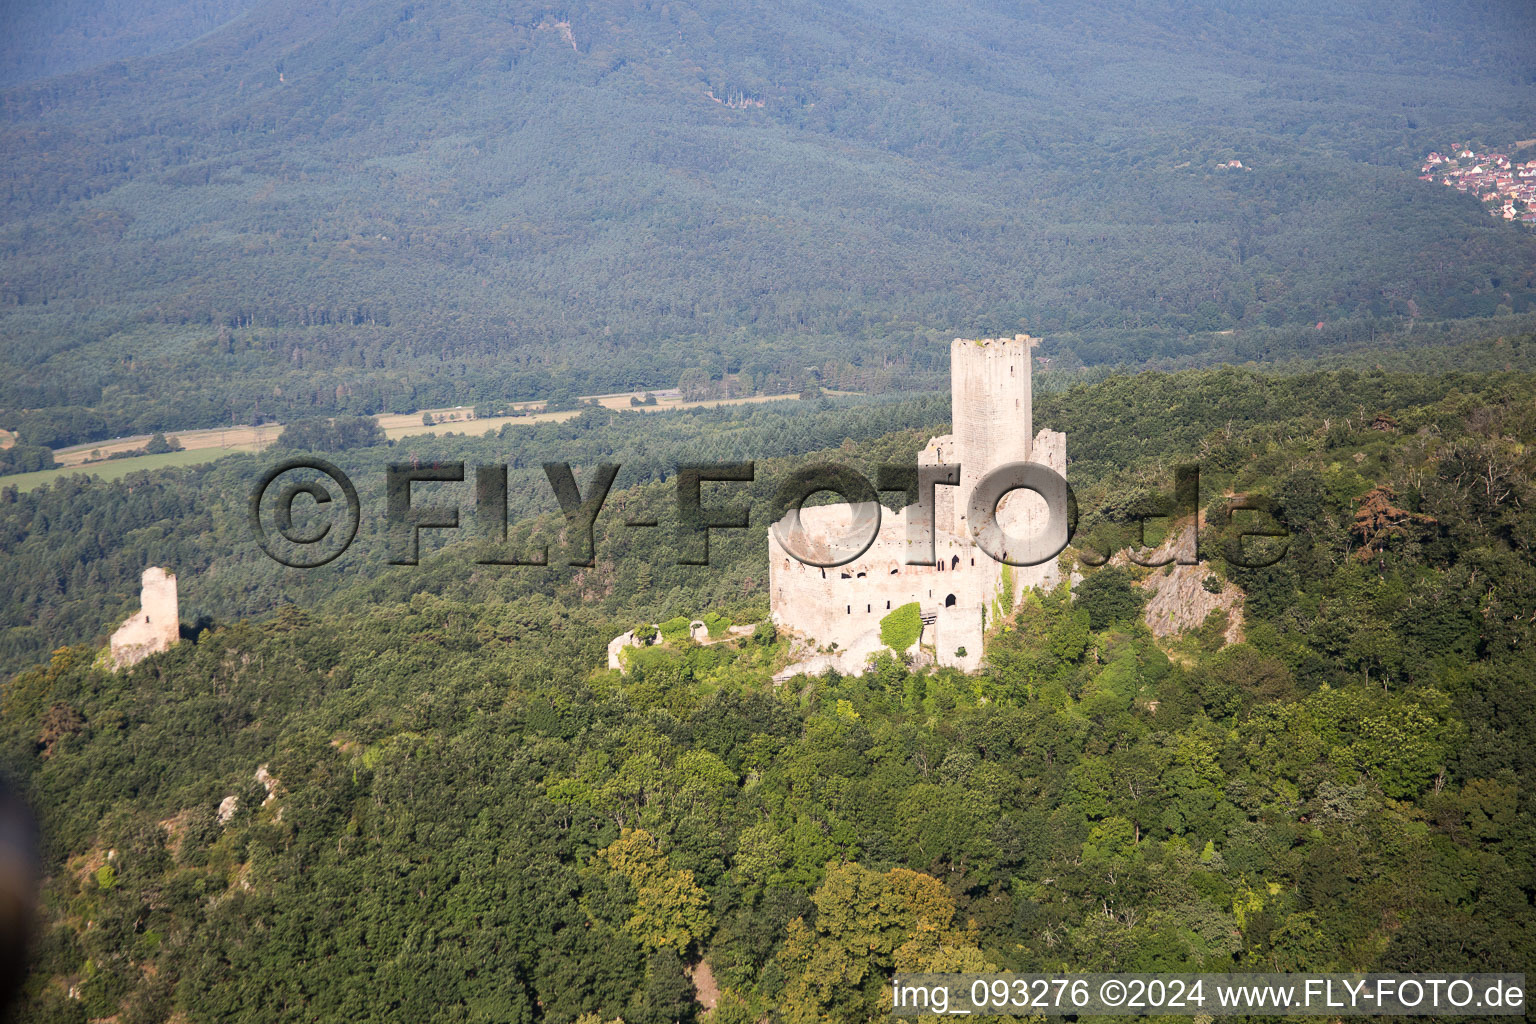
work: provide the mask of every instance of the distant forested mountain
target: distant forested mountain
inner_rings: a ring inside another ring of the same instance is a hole
[[[422,382],[473,381],[508,398],[675,384],[684,372],[747,374],[757,389],[795,386],[813,366],[824,378],[898,380],[943,369],[948,336],[1018,329],[1083,340],[1132,336],[1147,357],[1191,333],[1357,318],[1450,318],[1524,312],[1536,303],[1536,234],[1489,218],[1475,199],[1414,180],[1425,146],[1528,137],[1536,87],[1536,29],[1527,6],[1510,3],[1141,2],[1056,5],[965,0],[887,7],[850,2],[550,3],[272,0],[176,50],[12,87],[0,94],[0,423],[14,427],[30,410],[51,409],[79,440],[138,430],[399,407]]]
[[[0,7],[0,84],[9,85],[92,68],[108,62],[165,52],[218,28],[255,6],[254,0],[38,0],[14,0]]]

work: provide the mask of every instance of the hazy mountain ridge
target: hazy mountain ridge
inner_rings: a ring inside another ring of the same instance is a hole
[[[23,0],[0,9],[0,86],[14,85],[51,76],[85,71],[115,60],[131,59],[169,51],[224,25],[250,10],[260,0],[155,0],[151,3],[99,0],[89,3]]]

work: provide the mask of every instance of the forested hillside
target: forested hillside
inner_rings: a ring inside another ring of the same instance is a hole
[[[335,412],[409,411],[466,388],[480,401],[675,385],[684,372],[747,374],[758,389],[797,387],[808,372],[878,388],[943,371],[944,345],[956,334],[1013,333],[1023,320],[1084,360],[1136,361],[1187,348],[1189,334],[1351,320],[1477,317],[1532,309],[1536,234],[1489,218],[1475,199],[1415,180],[1416,160],[1445,138],[1529,138],[1536,36],[1518,4],[1458,2],[1268,4],[1239,0],[1052,5],[963,0],[878,10],[856,3],[537,3],[268,0],[222,28],[172,51],[7,88],[0,100],[0,425],[12,429],[42,409],[61,441]]]
[[[705,962],[719,995],[718,1024],[880,1019],[881,982],[893,970],[1522,970],[1535,952],[1536,809],[1531,799],[1536,583],[1532,522],[1536,379],[1529,374],[1427,376],[1345,371],[1282,378],[1229,369],[1115,378],[1041,399],[1038,420],[1069,431],[1088,533],[1102,541],[1139,496],[1167,488],[1173,464],[1199,461],[1212,524],[1230,494],[1268,495],[1291,533],[1284,559],[1252,571],[1210,558],[1210,575],[1243,589],[1239,643],[1222,613],[1183,635],[1154,639],[1138,610],[1159,569],[1090,568],[1076,593],[1035,596],[1013,610],[975,677],[882,661],[869,676],[770,679],[791,653],[769,627],[724,643],[652,646],[623,674],[602,669],[606,639],[656,609],[759,618],[762,532],[717,534],[717,565],[693,579],[623,530],[602,534],[597,567],[520,585],[474,566],[463,543],[385,573],[366,561],[331,575],[332,595],[254,622],[220,621],[121,676],[94,667],[91,645],[69,646],[12,679],[0,700],[0,763],[41,813],[49,878],[24,1020],[427,1021],[688,1021],[700,1012],[689,972]],[[6,498],[7,536],[63,565],[65,536],[99,536],[144,494],[165,501],[170,489],[146,481],[67,493],[89,530],[51,492]],[[926,429],[867,434],[836,449],[845,463],[911,456],[939,408],[896,402],[823,411],[855,435],[883,415]],[[167,527],[207,515],[204,531],[224,529],[217,469],[191,475],[193,507],[163,509]],[[729,457],[733,434],[790,427],[723,412],[697,418],[712,457]],[[250,567],[213,557],[183,588],[255,586]],[[559,426],[565,445],[613,444],[595,417]],[[674,489],[656,481],[620,495],[630,507],[664,507]],[[439,438],[442,453],[472,457],[477,440]],[[814,432],[794,440],[807,453],[827,444]]]

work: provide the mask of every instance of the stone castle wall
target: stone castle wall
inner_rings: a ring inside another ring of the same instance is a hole
[[[910,566],[906,513],[883,513],[878,538],[860,558],[841,567],[821,568],[801,562],[783,549],[770,530],[770,600],[775,622],[826,645],[837,644],[840,650],[868,646],[871,632],[878,638],[880,620],[897,608],[914,601],[938,620],[926,631],[922,642],[934,645],[940,663],[979,665],[985,605],[996,595],[1001,578],[1000,565],[974,546],[946,533],[935,533],[935,562]],[[800,520],[809,534],[827,536],[840,532],[848,517],[838,505],[803,509]],[[966,655],[955,654],[963,646]]]
[[[1043,500],[1028,492],[1015,492],[1004,497],[999,510],[999,520],[1013,534],[1023,537],[1039,534],[1046,529],[1047,510]],[[1030,461],[1047,466],[1065,479],[1066,475],[1066,434],[1043,428],[1035,437],[1032,447]],[[1020,566],[1013,569],[1016,599],[1021,598],[1025,590],[1031,587],[1046,590],[1054,588],[1061,579],[1056,559],[1035,566]]]

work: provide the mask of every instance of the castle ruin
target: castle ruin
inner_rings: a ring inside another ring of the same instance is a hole
[[[952,433],[932,438],[919,457],[920,466],[960,465],[959,485],[935,488],[934,561],[909,565],[908,517],[919,513],[916,504],[896,514],[884,510],[876,540],[856,560],[831,569],[804,563],[782,548],[775,530],[769,530],[771,611],[774,622],[834,651],[785,671],[862,671],[869,656],[885,648],[880,637],[881,619],[913,601],[919,604],[923,629],[918,648],[931,648],[936,663],[972,672],[981,665],[984,635],[995,619],[1030,587],[1052,588],[1060,579],[1055,559],[1034,566],[1008,567],[977,546],[966,516],[973,490],[990,471],[1013,462],[1035,462],[1066,476],[1066,435],[1046,429],[1032,435],[1031,349],[1039,340],[1020,334],[1012,338],[954,340],[951,347]],[[1046,504],[1037,494],[1022,489],[1007,494],[998,507],[998,523],[1012,536],[1031,537],[1045,530]],[[853,518],[850,505],[813,506],[800,511],[800,523],[813,549],[829,546]]]
[[[110,640],[110,658],[114,671],[131,666],[152,654],[166,650],[179,641],[179,611],[176,576],[159,567],[148,567],[141,576],[141,607],[116,630]]]

